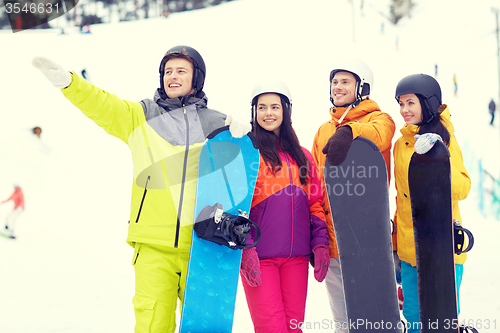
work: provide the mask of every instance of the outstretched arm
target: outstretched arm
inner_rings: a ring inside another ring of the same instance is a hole
[[[83,112],[88,117],[101,127],[108,133],[128,143],[129,135],[140,123],[144,122],[144,112],[141,104],[124,100],[97,87],[79,77],[74,73],[67,72],[58,64],[44,57],[35,57],[32,62],[33,66],[41,71],[54,86],[60,89],[66,98]]]
[[[60,89],[68,87],[71,84],[72,80],[71,74],[63,69],[60,65],[44,57],[35,57],[32,62],[33,66],[41,71],[46,77],[55,87]]]

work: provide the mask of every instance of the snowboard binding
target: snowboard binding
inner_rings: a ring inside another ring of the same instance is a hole
[[[247,213],[239,210],[240,214],[236,215],[224,212],[220,203],[217,203],[212,206],[207,205],[199,214],[195,222],[194,227],[197,237],[206,240],[222,245],[226,246],[232,249],[247,249],[255,246],[260,241],[260,229],[253,221],[249,220]],[[255,228],[257,235],[254,243],[250,245],[245,245],[250,233],[251,227]]]
[[[478,330],[473,327],[469,326],[460,326],[459,328],[459,332],[462,333],[479,333]]]
[[[456,254],[460,254],[465,253],[471,250],[474,244],[474,238],[471,232],[467,229],[462,227],[460,221],[456,220],[454,220],[454,238],[455,252]],[[465,242],[465,235],[469,236],[468,237],[468,243],[466,248],[464,250]]]

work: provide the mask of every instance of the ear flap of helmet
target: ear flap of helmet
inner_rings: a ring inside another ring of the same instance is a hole
[[[360,94],[362,96],[366,96],[365,98],[369,96],[371,91],[371,88],[369,83],[365,82],[362,87]]]

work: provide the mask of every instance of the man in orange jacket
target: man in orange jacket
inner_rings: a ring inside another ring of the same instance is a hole
[[[22,190],[20,186],[14,183],[14,191],[11,196],[7,199],[2,201],[1,204],[12,200],[14,204],[13,211],[8,215],[7,215],[6,219],[5,230],[10,231],[10,235],[13,236],[15,222],[18,216],[23,212],[25,207],[24,202],[24,195]]]
[[[340,61],[330,74],[331,99],[333,106],[330,110],[331,119],[322,125],[316,133],[311,151],[316,164],[320,170],[319,177],[324,182],[324,167],[327,157],[330,165],[340,165],[345,159],[353,139],[359,136],[365,137],[375,143],[383,154],[387,167],[388,175],[390,179],[390,164],[392,139],[395,132],[395,123],[388,114],[381,111],[377,104],[369,98],[373,83],[373,76],[369,67],[362,61],[355,59]],[[335,323],[335,333],[348,332],[348,325],[339,258],[328,197],[323,182],[323,192],[324,198],[323,205],[325,212],[330,244],[330,266],[325,280]]]

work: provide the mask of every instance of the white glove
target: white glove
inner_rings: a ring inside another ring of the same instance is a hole
[[[426,134],[419,135],[419,134],[415,135],[415,137],[416,141],[414,146],[416,154],[424,154],[428,152],[435,144],[437,140],[441,141],[442,143],[442,139],[440,135],[433,133],[424,133]]]
[[[229,125],[229,130],[231,134],[234,138],[240,138],[242,137],[251,131],[251,126],[250,122],[246,122],[242,120],[237,118],[233,119],[231,115],[228,115],[225,121],[225,125]]]
[[[72,81],[72,77],[70,73],[66,71],[58,64],[46,58],[42,57],[35,57],[32,61],[32,65],[36,68],[40,70],[55,87],[60,89],[68,87]]]

